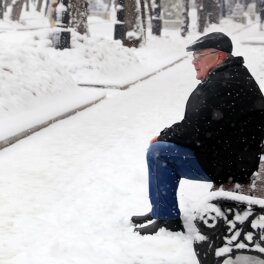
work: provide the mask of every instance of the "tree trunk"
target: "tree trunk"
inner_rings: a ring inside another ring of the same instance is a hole
[[[45,12],[45,16],[49,15],[48,14],[50,4],[50,0],[48,0],[46,1]]]
[[[140,0],[141,9],[141,13],[143,28],[144,35],[144,39],[146,39],[146,14],[145,7],[145,3],[144,1],[146,0]]]
[[[207,19],[208,8],[207,1],[208,0],[197,0],[197,9],[198,25],[198,31],[199,33],[203,33],[204,31]]]
[[[42,12],[41,11],[43,0],[38,0],[36,9],[38,12]]]
[[[4,11],[6,12],[7,11],[7,7],[11,5],[12,4],[12,0],[5,0],[4,5]]]
[[[90,36],[89,32],[87,19],[88,17],[88,0],[71,0],[69,1],[70,15],[71,20],[70,22],[70,26],[74,28],[78,33],[82,34],[86,34],[89,36]]]
[[[187,36],[186,35],[189,31],[189,0],[183,0],[182,5],[182,17],[181,30],[180,32],[183,37]]]
[[[161,15],[161,0],[155,0],[154,3],[153,17],[152,24],[152,34],[159,36],[161,35],[162,24]]]
[[[208,4],[208,14],[209,24],[215,23],[218,24],[220,23],[220,14],[221,0],[211,0],[209,1],[207,0]]]
[[[107,11],[110,11],[112,4],[112,0],[109,0],[108,7],[107,6]]]
[[[19,0],[15,1],[12,5],[11,18],[12,21],[19,21],[21,14],[22,10],[25,0]]]
[[[125,3],[125,17],[126,33],[127,31],[125,45],[131,47],[138,47],[139,45],[143,40],[143,34],[142,23],[140,13],[138,6],[138,2],[134,0],[126,0]]]
[[[4,0],[0,0],[0,19],[3,19],[4,15],[3,1]]]
[[[128,31],[133,30],[134,28],[137,24],[137,19],[138,13],[137,2],[134,0],[125,0],[125,21],[126,27]]]
[[[30,11],[30,5],[29,0],[26,0],[26,11]]]
[[[226,9],[225,0],[221,0],[222,10],[222,17],[226,17]]]
[[[151,23],[151,27],[152,26],[152,22],[153,10],[152,9],[151,0],[147,0],[148,9]]]

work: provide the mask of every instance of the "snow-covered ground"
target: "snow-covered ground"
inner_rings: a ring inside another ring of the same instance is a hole
[[[7,264],[120,264],[175,264],[198,264],[193,248],[193,237],[197,231],[193,222],[193,213],[201,200],[209,191],[211,184],[181,180],[178,197],[187,234],[177,234],[162,230],[157,235],[142,237],[133,232],[133,228],[130,224],[130,215],[148,212],[150,208],[148,199],[147,174],[145,155],[150,139],[165,127],[182,118],[186,100],[197,84],[190,58],[186,58],[180,63],[149,79],[134,85],[125,91],[104,89],[108,97],[102,102],[31,136],[0,152],[0,202],[0,264]],[[93,89],[80,89],[73,80],[78,82],[80,77],[90,81],[97,74],[109,81],[125,81],[128,68],[135,79],[139,68],[146,75],[152,66],[159,67],[168,62],[185,55],[185,46],[198,37],[193,24],[186,39],[182,39],[178,31],[164,30],[162,38],[149,37],[146,46],[138,50],[125,48],[110,39],[111,31],[107,31],[106,27],[112,27],[113,23],[90,24],[92,38],[81,42],[81,37],[74,35],[74,50],[54,51],[50,45],[47,30],[28,32],[8,32],[0,34],[1,47],[0,52],[0,93],[8,97],[8,101],[1,102],[0,112],[1,120],[6,120],[15,113],[24,112],[29,109],[32,120],[44,112],[52,109],[51,113],[57,114],[57,108],[50,108],[50,98],[56,98],[57,105],[63,108],[65,101],[71,102],[71,96],[66,100],[57,101],[68,94],[93,93],[94,97],[101,94],[103,90]],[[223,24],[211,26],[206,32],[216,31],[224,31],[232,37],[234,44],[234,55],[243,55],[248,67],[264,92],[264,46],[242,45],[240,42],[248,38],[263,38],[264,32],[259,32],[257,24],[232,36],[244,26],[226,19]],[[240,257],[237,261],[226,260],[225,263],[259,264],[264,261],[251,257]],[[33,111],[35,105],[41,106],[43,111]],[[2,122],[1,130],[6,132],[6,126]],[[86,71],[81,72],[86,66]]]

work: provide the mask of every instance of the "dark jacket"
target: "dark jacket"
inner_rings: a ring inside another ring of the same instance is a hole
[[[200,164],[205,171],[212,179],[215,183],[230,182],[247,182],[254,171],[258,169],[259,162],[264,133],[264,98],[262,93],[257,84],[245,66],[243,66],[244,61],[242,57],[232,57],[214,70],[210,72],[206,79],[197,86],[190,96],[187,102],[184,119],[161,132],[157,140],[171,142],[191,148],[194,152]]]

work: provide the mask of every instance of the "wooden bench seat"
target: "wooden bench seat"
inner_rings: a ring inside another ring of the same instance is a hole
[[[260,162],[259,172],[254,174],[251,178],[251,182],[247,184],[232,184],[214,185],[210,194],[201,207],[196,213],[195,223],[198,228],[199,232],[195,237],[194,246],[196,254],[200,264],[220,264],[228,257],[234,257],[238,254],[249,254],[257,256],[264,259],[264,162]]]

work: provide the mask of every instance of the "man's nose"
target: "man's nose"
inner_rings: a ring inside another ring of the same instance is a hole
[[[197,64],[197,59],[196,61],[193,57],[192,62],[192,64],[195,65]]]

